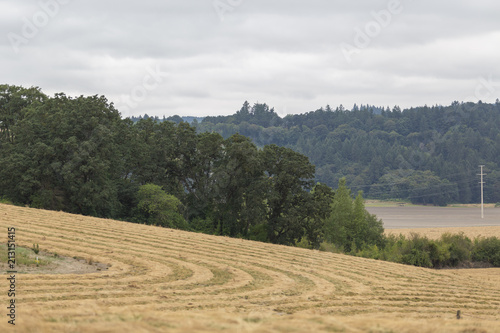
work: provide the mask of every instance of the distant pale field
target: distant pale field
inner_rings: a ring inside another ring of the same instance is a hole
[[[500,226],[488,226],[484,227],[457,227],[435,228],[425,228],[403,229],[385,229],[385,233],[388,235],[392,234],[397,235],[402,234],[406,236],[412,233],[416,233],[422,235],[424,235],[431,239],[436,239],[440,238],[442,234],[447,233],[455,234],[464,232],[463,233],[470,238],[473,239],[480,236],[485,237],[492,237],[492,236],[500,238]]]
[[[417,206],[391,206],[385,207],[375,206],[367,206],[367,209],[370,213],[374,214],[383,221],[385,229],[403,229],[426,228],[442,228],[447,227],[452,228],[494,226],[500,226],[500,208],[496,208],[488,207],[484,208],[484,218],[481,218],[481,211],[479,207],[439,207]]]
[[[366,201],[365,199],[365,206],[368,207],[403,207],[401,206],[408,207],[424,207],[426,206],[419,205],[415,205],[413,204],[400,201],[387,201],[367,199]],[[466,207],[470,208],[472,207],[476,208],[480,208],[480,204],[450,204],[446,207],[462,207],[462,208]],[[496,204],[488,203],[484,203],[483,207],[488,208],[494,208]]]
[[[111,265],[108,270],[87,274],[16,274],[16,332],[478,332],[500,332],[500,269],[454,270],[433,270],[336,254],[187,232],[69,214],[9,206],[0,204],[0,237],[7,240],[7,227],[16,227],[16,241],[19,246],[30,247],[37,242],[41,249],[63,256],[85,258]],[[0,321],[0,332],[14,331],[7,323],[8,288],[7,274],[0,276],[0,307],[4,309]],[[461,310],[463,318],[456,320],[456,310]]]

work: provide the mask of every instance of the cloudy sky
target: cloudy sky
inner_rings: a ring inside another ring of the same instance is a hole
[[[32,0],[14,1],[0,0],[0,56],[0,83],[40,87],[48,95],[62,91],[71,96],[103,94],[116,105],[124,117],[138,114],[196,116],[233,114],[247,100],[251,103],[267,103],[281,115],[307,112],[327,105],[351,108],[353,103],[405,107],[440,104],[447,105],[456,100],[493,102],[500,97],[500,1],[496,0],[382,0],[141,0],[101,1],[89,0]]]

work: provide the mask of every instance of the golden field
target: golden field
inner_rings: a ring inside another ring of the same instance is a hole
[[[500,332],[500,269],[454,270],[432,270],[336,254],[201,234],[69,214],[0,204],[0,226],[6,243],[8,227],[16,227],[16,241],[19,246],[30,247],[37,242],[41,250],[109,265],[109,269],[83,274],[16,274],[16,332],[464,332]],[[0,322],[0,332],[14,331],[7,322],[8,290],[7,274],[2,274],[0,300],[4,313]],[[457,309],[461,311],[462,319],[456,320]]]
[[[431,239],[439,239],[442,234],[446,233],[457,234],[462,232],[466,235],[473,240],[474,238],[479,237],[495,237],[500,238],[500,226],[489,226],[485,227],[457,227],[435,228],[424,228],[402,229],[386,229],[385,232],[388,235],[392,234],[397,235],[402,234],[406,236],[412,233],[415,233],[426,236]]]

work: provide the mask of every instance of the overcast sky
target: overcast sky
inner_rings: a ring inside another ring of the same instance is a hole
[[[448,105],[455,100],[493,102],[500,97],[500,1],[496,0],[412,0],[266,0],[152,0],[132,1],[34,0],[12,1],[0,0],[0,27],[2,34],[0,45],[0,83],[40,87],[47,95],[63,92],[71,96],[103,94],[115,104],[124,117],[141,114],[195,116],[233,114],[247,100],[251,103],[267,103],[281,115],[312,111],[328,104],[335,107],[341,104],[350,109],[354,103],[406,107],[437,104]]]

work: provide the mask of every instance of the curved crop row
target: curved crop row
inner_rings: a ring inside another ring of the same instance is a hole
[[[42,250],[63,256],[85,258],[108,265],[108,269],[90,274],[18,274],[16,301],[18,309],[16,327],[24,331],[55,330],[73,332],[89,332],[108,328],[119,331],[204,331],[252,331],[264,328],[268,331],[283,331],[289,328],[320,331],[385,329],[399,331],[410,331],[418,327],[422,331],[446,330],[459,332],[470,328],[491,332],[500,326],[500,271],[484,270],[467,271],[463,270],[432,270],[342,255],[181,231],[63,213],[0,205],[0,226],[7,236],[7,227],[15,227],[17,245],[29,247],[36,242]],[[455,319],[458,309],[462,314],[462,320]],[[5,318],[0,327],[8,326]],[[423,318],[428,326],[421,324]],[[3,297],[3,304],[9,301]]]

